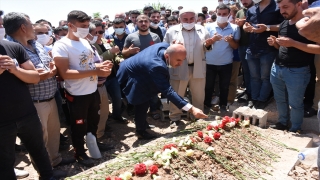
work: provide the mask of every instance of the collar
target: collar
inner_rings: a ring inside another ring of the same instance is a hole
[[[24,47],[21,43],[12,37],[10,36],[8,34],[6,39],[9,41],[21,44],[23,47]],[[35,48],[36,41],[34,40],[30,40],[29,39],[28,44],[30,44]]]
[[[227,29],[232,28],[231,25],[230,21],[229,23],[228,21],[228,25],[223,29],[218,26],[218,23],[213,23],[213,25],[215,28],[219,28],[223,30]]]

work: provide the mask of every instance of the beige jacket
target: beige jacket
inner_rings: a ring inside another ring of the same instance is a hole
[[[212,50],[212,45],[208,51],[204,45],[204,43],[206,39],[210,38],[210,36],[208,32],[203,26],[195,24],[196,37],[193,50],[193,59],[194,63],[193,70],[193,78],[205,78],[206,74],[206,63],[205,52]],[[184,44],[184,42],[182,32],[182,25],[180,24],[172,27],[168,29],[165,36],[163,41],[168,43],[171,44],[175,40],[180,42]],[[188,61],[184,60],[183,64],[179,67],[175,68],[171,68],[169,69],[170,77],[171,79],[176,80],[188,80],[189,70],[188,65]]]

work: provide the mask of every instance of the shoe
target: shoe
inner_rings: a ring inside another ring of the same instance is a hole
[[[62,170],[54,169],[53,170],[53,177],[55,178],[59,178],[57,179],[67,177],[67,172]]]
[[[29,174],[27,171],[23,170],[21,170],[14,168],[14,171],[17,179],[21,179],[26,177],[30,175]]]
[[[274,125],[270,125],[269,127],[274,129],[281,130],[286,130],[289,128],[287,126],[282,124],[283,123],[278,122]]]
[[[152,125],[148,123],[147,122],[148,126],[147,124],[147,129],[150,129],[155,128],[155,125]]]
[[[148,132],[144,130],[137,130],[136,133],[136,137],[137,135],[138,139],[142,139],[147,140],[157,138],[157,136],[149,133],[150,132]]]
[[[313,116],[316,115],[317,115],[317,111],[311,107],[304,110],[304,117],[308,118]]]
[[[240,103],[247,103],[249,99],[248,95],[246,93],[244,94],[240,97],[238,98],[237,102]]]
[[[76,162],[76,159],[74,158],[62,158],[62,161],[58,164],[52,167],[55,168],[56,168],[56,167],[70,164]]]
[[[161,117],[162,116],[158,113],[151,113],[151,117],[155,120],[159,120]]]
[[[255,105],[254,105],[256,109],[263,109],[267,107],[269,103],[269,101],[264,101],[266,102],[260,101],[256,101]]]
[[[63,135],[63,134],[60,133],[60,142],[66,142],[70,139],[68,137]]]
[[[220,107],[219,105],[216,105],[212,107],[212,110],[215,111],[219,111]]]
[[[128,124],[129,122],[126,118],[119,116],[121,117],[113,118],[116,122],[123,124]]]
[[[291,132],[299,134],[303,134],[303,131],[301,130],[289,130],[289,132]]]
[[[218,104],[219,102],[219,98],[220,97],[216,96],[212,99],[211,104]]]
[[[115,146],[105,144],[98,142],[97,141],[97,145],[100,151],[107,151],[115,148],[113,147]]]
[[[221,113],[226,112],[227,112],[228,109],[227,106],[223,105],[222,104],[219,108],[219,110]]]
[[[251,100],[249,100],[247,106],[250,108],[252,108],[254,105],[253,101]]]
[[[71,147],[70,146],[67,142],[60,142],[59,147],[59,151],[62,151],[67,150]]]
[[[28,153],[27,149],[25,147],[23,144],[17,145],[19,144],[15,144],[15,151],[17,152],[21,152]]]
[[[87,167],[93,167],[94,165],[94,161],[90,158],[88,157],[86,153],[82,153],[84,154],[78,155],[75,156],[76,160],[78,163],[83,165]]]
[[[173,128],[178,127],[181,123],[181,121],[179,120],[177,121],[170,121],[170,128]]]

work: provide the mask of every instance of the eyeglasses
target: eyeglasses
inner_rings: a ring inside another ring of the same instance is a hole
[[[97,31],[96,34],[103,34],[105,32],[103,31]]]

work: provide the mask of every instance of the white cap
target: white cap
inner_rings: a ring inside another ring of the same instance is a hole
[[[190,12],[196,14],[196,12],[192,9],[182,9],[179,11],[179,15],[180,15],[184,13]]]

